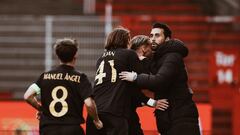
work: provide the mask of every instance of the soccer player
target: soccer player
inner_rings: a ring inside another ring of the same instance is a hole
[[[155,92],[155,99],[167,98],[170,106],[166,111],[156,110],[155,113],[157,123],[158,131],[163,135],[177,135],[181,134],[186,135],[200,135],[198,120],[198,113],[197,108],[192,98],[193,91],[189,87],[187,81],[188,81],[188,77],[185,65],[183,60],[188,54],[188,50],[185,46],[183,42],[175,39],[171,39],[171,35],[172,33],[169,27],[165,24],[159,23],[155,23],[152,28],[151,32],[150,37],[152,43],[152,47],[154,51],[154,55],[151,64],[151,70],[152,74],[137,74],[133,72],[121,72],[120,76],[123,80],[132,81],[136,84],[142,88],[147,88]]]
[[[157,101],[155,101],[155,100],[145,96],[141,91],[139,87],[135,87],[137,88],[134,90],[133,89],[132,100],[131,115],[129,119],[128,118],[129,124],[129,135],[144,135],[141,125],[139,121],[139,117],[136,111],[137,107],[140,107],[144,105],[147,105],[163,111],[168,108],[168,101],[167,103],[166,99],[161,99]],[[139,58],[141,61],[142,67],[144,68],[144,72],[142,73],[150,73],[150,58],[152,54],[151,43],[149,37],[144,35],[138,35],[134,37],[133,37],[131,41],[130,42],[130,48],[134,50],[137,54]]]
[[[95,78],[93,96],[96,103],[99,114],[99,116],[103,123],[104,127],[100,130],[94,130],[92,123],[87,121],[87,134],[90,135],[128,135],[128,120],[130,112],[131,106],[131,94],[134,87],[129,83],[118,78],[118,74],[122,71],[135,71],[139,73],[142,72],[140,61],[136,53],[132,50],[128,49],[129,46],[130,36],[129,30],[119,27],[113,30],[107,37],[106,42],[104,46],[105,50],[98,60],[96,65],[97,69]]]
[[[82,115],[83,105],[85,104],[89,115],[91,116],[96,127],[99,129],[103,127],[102,123],[99,119],[97,112],[95,103],[91,96],[92,88],[90,83],[86,75],[77,71],[74,69],[76,62],[77,58],[78,44],[76,40],[67,38],[57,40],[54,47],[55,51],[60,63],[57,67],[47,72],[42,73],[36,82],[33,83],[27,90],[24,95],[24,99],[33,107],[40,112],[40,134],[43,135],[84,135],[84,132],[80,125],[80,124],[84,123],[84,119]],[[42,96],[39,102],[36,97],[38,93]]]

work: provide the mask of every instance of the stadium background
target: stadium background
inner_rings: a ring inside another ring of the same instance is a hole
[[[38,134],[37,120],[35,118],[35,111],[23,102],[23,94],[31,82],[35,80],[40,73],[56,65],[56,59],[52,52],[52,43],[56,38],[71,37],[78,39],[80,43],[79,58],[77,69],[87,74],[92,82],[94,77],[95,65],[96,60],[103,49],[105,35],[115,26],[122,25],[131,30],[131,36],[139,34],[144,34],[148,35],[153,22],[160,21],[169,24],[173,31],[173,37],[183,40],[187,45],[190,50],[190,54],[185,60],[189,75],[189,82],[195,94],[194,99],[198,105],[201,117],[200,118],[204,135],[240,135],[240,84],[239,80],[240,76],[240,0],[134,0],[43,0],[39,1],[33,0],[1,0],[0,3],[0,135],[33,135]],[[141,119],[146,135],[157,135],[151,108],[142,108],[138,110],[141,115]]]

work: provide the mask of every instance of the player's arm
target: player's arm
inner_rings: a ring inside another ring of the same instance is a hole
[[[135,92],[134,95],[137,99],[138,100],[141,102],[141,105],[146,105],[153,108],[164,111],[169,107],[167,99],[162,99],[156,100],[147,96],[141,91],[133,91]]]
[[[136,101],[139,101],[136,103],[143,105],[147,105],[151,107],[155,107],[156,103],[156,100],[155,100],[151,98],[146,96],[142,91],[138,90],[134,90],[133,93],[134,91],[134,97],[136,97]]]
[[[27,90],[24,95],[24,98],[26,102],[36,109],[36,110],[41,111],[41,105],[39,101],[37,100],[36,95],[40,93],[40,88],[36,85],[38,84],[33,83]]]
[[[164,111],[169,107],[169,103],[168,103],[167,99],[163,99],[155,100],[151,98],[148,98],[147,102],[143,102],[143,105],[147,105],[148,106],[159,110]]]
[[[84,102],[87,109],[88,114],[93,118],[93,121],[94,123],[97,128],[97,129],[101,129],[103,126],[103,124],[99,118],[98,115],[95,102],[91,97],[89,97],[85,99]]]
[[[165,90],[164,87],[168,86],[179,72],[181,68],[180,67],[183,62],[182,56],[180,54],[174,53],[170,53],[168,54],[167,54],[165,59],[164,62],[155,75],[149,74],[138,74],[135,72],[123,72],[119,73],[119,78],[123,79],[121,80],[126,80],[131,82],[135,82],[138,86],[142,88],[146,88],[154,92],[159,91],[157,92]]]
[[[158,99],[155,104],[154,108],[159,110],[164,111],[169,107],[169,103],[168,103],[167,99]]]

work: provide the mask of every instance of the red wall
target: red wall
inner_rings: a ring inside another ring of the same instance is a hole
[[[233,112],[232,120],[233,122],[233,135],[239,135],[240,131],[240,112],[239,114],[240,110],[240,93],[236,94],[234,97]],[[239,90],[240,92],[240,87]]]
[[[35,115],[36,111],[34,109],[24,102],[17,102],[11,101],[7,102],[4,101],[0,102],[0,130],[17,130],[15,129],[33,130],[36,132],[37,129],[38,131],[38,121],[39,120],[35,119]],[[142,127],[147,135],[157,135],[154,115],[153,113],[154,109],[147,107],[142,107],[137,110],[139,114],[141,121]],[[200,104],[196,105],[198,106],[202,128],[205,131],[210,132],[212,128],[211,125],[212,119],[211,114],[212,110],[210,105],[208,104]],[[84,110],[84,114],[86,117],[86,110]],[[85,125],[82,126],[85,128]]]

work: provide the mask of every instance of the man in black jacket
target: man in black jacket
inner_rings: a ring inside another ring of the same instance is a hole
[[[183,60],[188,54],[188,49],[184,45],[182,41],[170,38],[172,33],[170,29],[167,25],[160,23],[155,23],[152,28],[151,32],[150,37],[152,43],[152,47],[154,54],[151,64],[151,74],[137,74],[133,72],[124,72],[120,73],[120,77],[124,80],[135,82],[139,86],[143,88],[147,88],[155,92],[155,100],[167,98],[170,105],[168,109],[165,111],[156,110],[155,113],[157,123],[158,131],[163,135],[200,135],[198,120],[198,112],[195,104],[192,98],[193,91],[189,87],[187,82],[188,78],[186,68]]]

